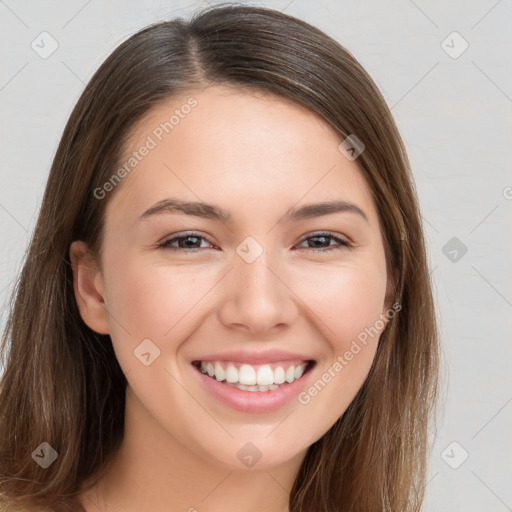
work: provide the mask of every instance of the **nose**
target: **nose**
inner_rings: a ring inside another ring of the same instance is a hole
[[[288,274],[282,265],[274,259],[270,261],[265,250],[256,260],[249,263],[241,257],[234,257],[233,268],[227,276],[228,281],[218,313],[221,322],[227,327],[251,334],[255,337],[274,335],[280,330],[284,330],[293,323],[298,314],[298,310],[294,293],[287,281]]]

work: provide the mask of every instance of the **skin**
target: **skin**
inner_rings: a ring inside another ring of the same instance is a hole
[[[377,349],[377,335],[306,405],[294,400],[276,412],[257,414],[239,412],[217,401],[199,382],[190,363],[197,355],[243,349],[283,349],[309,355],[317,363],[307,380],[311,386],[348,349],[357,336],[388,310],[392,302],[379,219],[369,188],[356,161],[350,161],[337,149],[342,138],[316,114],[279,97],[239,91],[229,86],[212,86],[174,98],[150,113],[133,130],[127,155],[141,146],[156,127],[192,96],[199,102],[104,200],[108,201],[101,263],[94,261],[83,242],[75,241],[70,248],[76,298],[84,321],[91,329],[111,336],[116,355],[128,381],[124,441],[103,479],[80,497],[87,512],[176,511],[224,512],[230,510],[284,512],[296,474],[309,446],[319,439],[342,415],[366,379]],[[164,213],[139,221],[140,213],[169,196],[216,205],[232,214],[232,223],[179,214]],[[368,220],[352,212],[341,212],[293,222],[280,220],[290,208],[332,199],[348,200],[364,211]],[[159,248],[157,244],[190,230],[206,240],[192,239],[196,253]],[[253,262],[248,264],[235,250],[248,235],[257,240],[264,252]],[[146,367],[132,352],[147,337],[160,349],[160,356]],[[256,465],[249,469],[237,457],[237,451],[250,440],[262,454]],[[327,230],[353,245],[340,247],[334,239],[315,240],[315,233]]]

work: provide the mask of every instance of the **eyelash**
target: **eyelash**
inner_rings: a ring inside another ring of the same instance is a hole
[[[324,253],[329,251],[350,248],[352,244],[328,232],[318,232],[303,238],[299,243],[299,244],[311,238],[324,237],[329,238],[338,242],[338,246],[329,246],[325,248],[304,247],[302,248],[316,252],[320,252]],[[177,247],[170,247],[170,243],[191,237],[206,241],[209,243],[207,239],[197,233],[192,232],[186,234],[168,239],[158,245],[159,248],[175,251],[196,252],[202,249],[200,248],[191,248],[189,249]]]

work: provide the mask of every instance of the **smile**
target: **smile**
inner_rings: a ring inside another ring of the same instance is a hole
[[[250,391],[266,392],[276,389],[282,385],[290,384],[302,377],[311,361],[291,361],[259,365],[254,365],[234,362],[216,361],[197,361],[194,364],[201,372],[218,381],[241,390]]]
[[[198,377],[201,388],[219,403],[245,413],[263,413],[276,411],[296,400],[298,395],[308,384],[312,370],[317,363],[313,360],[293,360],[262,364],[253,364],[231,361],[220,361],[216,360],[204,361],[197,360],[192,362],[193,371]]]

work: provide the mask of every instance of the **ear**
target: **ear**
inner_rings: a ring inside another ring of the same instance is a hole
[[[87,244],[82,241],[75,241],[71,244],[69,253],[73,272],[73,284],[75,296],[80,313],[83,320],[91,329],[101,334],[109,334],[110,330],[110,326],[106,306],[106,299],[104,287],[103,276],[97,263],[91,256]]]

